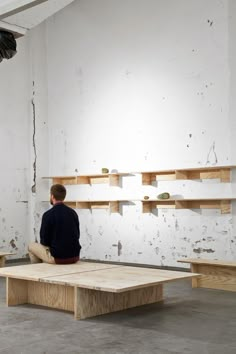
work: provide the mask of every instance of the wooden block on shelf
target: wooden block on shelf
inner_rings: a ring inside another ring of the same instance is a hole
[[[221,200],[220,203],[221,214],[229,214],[231,211],[231,201],[227,200]]]
[[[64,204],[71,208],[76,209],[77,207],[77,202],[75,201],[65,201]]]
[[[81,184],[90,184],[90,180],[88,176],[77,176],[77,181],[76,183],[80,185]]]
[[[159,209],[159,208],[162,209],[174,209],[176,208],[175,201],[176,200],[172,200],[169,199],[165,200],[161,200],[153,201],[152,203],[153,207],[155,207]]]
[[[168,181],[175,180],[176,178],[176,176],[175,171],[167,171],[163,172],[157,172],[155,176],[155,180],[158,181]]]
[[[90,208],[93,209],[109,209],[109,201],[91,201],[90,204]]]
[[[153,181],[153,175],[150,173],[142,173],[142,184],[145,185],[151,185]],[[155,178],[154,181],[156,180]]]
[[[79,209],[90,209],[90,203],[86,201],[77,201],[76,203],[76,207]]]
[[[108,183],[109,179],[108,175],[104,175],[106,174],[99,176],[90,176],[90,184],[103,184]]]
[[[176,209],[188,209],[189,207],[188,201],[182,200],[175,200],[175,203]]]
[[[142,200],[143,212],[144,213],[151,213],[153,209],[171,209],[175,208],[175,201],[173,200]]]
[[[112,186],[119,186],[119,181],[120,179],[119,175],[114,174],[110,174],[109,177],[109,185]]]
[[[72,185],[78,184],[77,183],[77,177],[75,176],[69,176],[67,177],[52,177],[53,184]]]
[[[110,201],[109,203],[110,213],[119,213],[119,202],[117,201]]]
[[[189,171],[185,170],[176,170],[175,172],[176,180],[185,180],[189,179]]]
[[[151,213],[152,211],[152,206],[150,202],[144,201],[142,203],[142,212],[145,213]]]
[[[220,171],[220,176],[221,182],[230,182],[231,180],[231,172],[230,168],[221,168]]]

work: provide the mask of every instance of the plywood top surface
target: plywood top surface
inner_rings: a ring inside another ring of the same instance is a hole
[[[5,252],[1,252],[0,250],[0,256],[14,255],[17,253]]]
[[[182,260],[178,260],[178,262],[185,263],[201,264],[208,265],[222,266],[231,267],[236,267],[236,262],[231,262],[218,260],[214,260],[198,259],[180,259]]]
[[[143,174],[167,173],[173,173],[176,171],[184,172],[187,171],[212,171],[222,169],[227,169],[236,168],[236,166],[235,165],[231,165],[229,166],[211,166],[205,167],[187,168],[166,170],[145,171],[140,172],[142,173]],[[139,173],[139,172],[135,172],[138,173]]]
[[[157,199],[142,199],[142,202],[173,202],[177,201],[178,202],[193,201],[197,201],[201,202],[208,201],[208,202],[213,201],[227,201],[236,200],[236,198],[226,197],[227,198],[224,197],[220,198],[186,198],[178,199],[174,198],[162,199],[155,198]]]
[[[112,292],[121,292],[145,287],[167,282],[199,276],[199,274],[184,272],[171,271],[155,269],[135,267],[124,266],[109,269],[105,269],[94,272],[68,274],[66,275],[45,277],[39,281],[74,286],[82,288]]]
[[[10,267],[0,268],[0,276],[4,277],[8,277],[26,280],[33,280],[38,281],[45,277],[62,275],[69,274],[87,272],[96,271],[102,269],[110,269],[116,267],[120,267],[122,266],[101,263],[87,262],[76,262],[78,263],[67,265],[57,265],[42,263]]]
[[[114,173],[108,173],[88,174],[84,174],[73,176],[55,176],[41,177],[44,179],[74,179],[72,178],[76,179],[78,177],[90,177],[88,178],[96,177],[100,177],[117,176],[127,176],[131,174],[132,173],[122,172],[116,172]]]

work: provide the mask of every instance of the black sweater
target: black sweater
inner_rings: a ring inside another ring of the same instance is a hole
[[[81,247],[79,241],[80,234],[79,219],[77,213],[72,209],[62,203],[56,204],[49,210],[43,214],[41,227],[40,232],[40,243],[45,246],[48,246],[53,257],[55,258],[62,259],[71,258],[79,256]]]

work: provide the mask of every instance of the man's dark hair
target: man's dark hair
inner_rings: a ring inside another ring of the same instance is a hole
[[[65,189],[64,185],[58,184],[54,184],[53,186],[52,184],[50,191],[51,195],[53,195],[56,200],[60,201],[64,201],[64,200],[66,196],[66,187]]]

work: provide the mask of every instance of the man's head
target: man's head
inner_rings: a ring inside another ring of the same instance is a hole
[[[50,190],[50,203],[53,205],[58,202],[63,202],[66,196],[66,189],[63,185],[59,184],[53,184]]]

